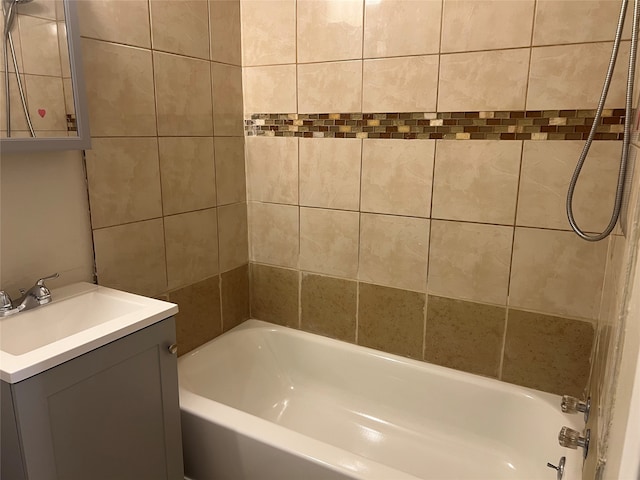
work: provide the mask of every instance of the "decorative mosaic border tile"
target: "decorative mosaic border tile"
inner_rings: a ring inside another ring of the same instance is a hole
[[[245,119],[245,132],[247,136],[273,136],[323,138],[437,139],[458,140],[586,140],[595,116],[595,110],[538,110],[534,111],[507,111],[378,113],[294,114],[271,113],[267,114],[253,114],[250,119]],[[595,140],[623,140],[625,109],[609,109],[604,111],[597,128]]]
[[[67,131],[70,132],[77,132],[77,120],[75,114],[66,114]]]

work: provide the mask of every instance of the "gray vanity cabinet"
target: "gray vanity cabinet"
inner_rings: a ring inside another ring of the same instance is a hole
[[[25,380],[14,384],[2,383],[2,480],[161,480],[183,480],[183,472],[176,356],[168,350],[175,341],[175,322],[171,317]]]

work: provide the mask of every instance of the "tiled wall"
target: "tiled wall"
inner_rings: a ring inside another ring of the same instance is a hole
[[[249,135],[257,133],[258,120],[277,118],[291,122],[246,139],[252,316],[290,325],[393,352],[557,393],[581,394],[587,384],[595,323],[599,317],[608,243],[586,243],[571,233],[564,214],[564,196],[583,142],[572,137],[524,137],[510,136],[498,141],[464,136],[409,140],[346,133],[337,122],[331,136],[313,131],[296,136],[307,121],[344,119],[341,114],[362,115],[363,122],[389,112],[431,112],[431,119],[457,118],[454,112],[524,112],[583,110],[595,109],[611,50],[619,4],[611,1],[569,2],[558,0],[522,1],[275,0],[267,2],[242,0],[244,109]],[[615,183],[620,141],[595,141],[576,195],[576,215],[583,228],[597,232],[607,224]],[[625,73],[621,68],[614,77],[607,106],[612,111],[623,106]],[[625,39],[620,59],[629,47]]]
[[[620,379],[619,374],[622,357],[630,354],[622,350],[626,334],[634,335],[634,329],[637,329],[638,319],[630,314],[629,307],[630,297],[633,287],[633,272],[637,262],[640,236],[640,173],[637,163],[639,143],[638,138],[639,132],[636,106],[636,120],[633,129],[628,188],[625,198],[625,206],[620,224],[624,226],[625,235],[614,235],[609,238],[607,264],[599,320],[596,335],[591,379],[587,393],[592,401],[591,415],[587,426],[591,429],[592,442],[585,466],[585,478],[617,478],[610,470],[612,466],[607,466],[607,458],[620,456],[620,452],[608,453],[612,419],[617,405],[615,396],[619,381],[630,381],[630,378]]]
[[[75,111],[71,83],[71,77],[63,6],[62,2],[54,0],[39,0],[18,7],[11,32],[18,66],[31,120],[36,136],[49,137],[75,135]],[[23,111],[12,59],[9,55],[11,115],[12,137],[29,137],[30,133]],[[0,137],[6,137],[5,100],[4,86],[5,82],[4,63],[0,59],[0,82],[2,89],[0,96]],[[71,122],[68,126],[68,115]]]
[[[177,321],[179,354],[185,353],[248,318],[247,235],[242,102],[239,1],[94,0],[78,2],[92,141],[92,149],[86,152],[89,193],[98,283],[150,296],[164,297],[180,305]]]

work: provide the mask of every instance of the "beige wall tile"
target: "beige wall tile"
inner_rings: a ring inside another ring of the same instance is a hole
[[[628,265],[628,260],[624,255],[628,240],[623,236],[612,235],[607,238],[609,244],[608,248],[606,269],[603,287],[603,292],[600,311],[598,318],[598,324],[600,331],[597,336],[604,334],[603,330],[606,325],[616,325],[618,318],[617,311],[616,298],[620,291],[623,290],[624,281],[621,277]]]
[[[21,73],[27,74],[57,76],[62,76],[61,65],[58,43],[57,21],[23,15],[18,15],[18,20],[20,36],[22,64]],[[14,34],[12,38],[18,37]],[[13,62],[10,58],[9,63]]]
[[[164,224],[167,262],[167,272],[169,288],[175,288],[188,285],[218,274],[218,238],[216,208],[211,209],[203,210],[164,217]]]
[[[248,207],[249,237],[250,257],[252,261],[288,267],[297,267],[299,246],[299,208],[295,206],[249,202]]]
[[[244,110],[247,114],[254,113],[293,113],[297,111],[296,78],[296,65],[278,65],[276,66],[268,66],[243,68],[244,94]]]
[[[298,204],[298,139],[291,137],[280,137],[276,138],[259,136],[246,137],[246,151],[248,198],[250,200],[279,203]]]
[[[364,58],[427,54],[439,52],[440,32],[440,24],[442,4],[441,0],[380,0],[365,0],[364,43]]]
[[[438,98],[438,111],[511,110],[524,109],[529,61],[529,49],[516,49],[469,53],[449,54],[440,56],[440,68]]]
[[[369,139],[363,141],[361,193],[361,211],[424,217],[430,217],[433,168],[435,145],[435,140],[424,140],[413,142],[401,140],[386,140]]]
[[[574,45],[541,47],[532,48],[530,73],[526,108],[532,110],[553,108],[576,109],[596,109],[611,53],[612,42]],[[624,104],[626,69],[626,68],[616,68],[613,77],[607,100],[605,104],[606,108],[621,108]],[[629,42],[621,42],[618,58],[629,58]]]
[[[535,0],[444,0],[442,23],[442,52],[464,52],[478,50],[490,50],[508,48],[526,47],[530,46]]]
[[[244,66],[296,63],[296,0],[273,0],[266,2],[262,0],[243,0],[241,4],[242,12],[242,50]]]
[[[363,281],[411,290],[425,291],[427,276],[427,260],[429,241],[429,221],[425,219],[406,217],[366,214],[362,213],[361,219],[359,271],[358,278]]]
[[[513,227],[456,222],[449,222],[434,220],[431,224],[428,283],[427,287],[430,294],[502,305],[506,306],[513,235]]]
[[[300,208],[300,269],[355,279],[358,271],[359,213],[342,211],[306,208]]]
[[[246,201],[246,183],[244,149],[244,137],[216,137],[214,140],[216,179],[216,187],[217,201],[218,205],[222,205]]]
[[[162,219],[155,219],[146,221],[94,230],[93,235],[98,284],[139,294],[152,296],[165,292],[167,285],[163,224]]]
[[[424,56],[365,60],[363,74],[363,93],[362,108],[364,112],[400,112],[435,111],[436,107],[438,68],[438,56],[434,55]]]
[[[533,41],[533,45],[551,45],[600,41],[613,41],[621,6],[619,2],[608,0],[580,0],[576,1],[556,0],[537,0]],[[625,28],[622,38],[626,39],[630,38],[630,31],[632,12],[632,7],[630,2],[625,21]]]
[[[151,46],[148,2],[136,0],[121,0],[117,1],[107,0],[85,0],[77,3],[79,19],[80,35],[87,37],[148,48]]]
[[[21,101],[16,79],[14,74],[10,72],[9,84],[10,92],[10,101],[12,106],[10,114],[11,120],[12,132],[23,131],[27,131],[28,129],[27,123],[21,107]],[[5,74],[0,71],[0,79],[3,91],[0,97],[0,110],[2,114],[0,117],[0,127],[2,138],[6,137],[6,124],[5,95],[4,91],[5,81]],[[26,82],[24,76],[20,76],[24,86]],[[18,133],[12,133],[15,137]]]
[[[427,314],[425,334],[425,360],[429,362],[447,367],[496,378],[498,377],[502,351],[502,345],[506,320],[506,308],[498,307],[434,296],[429,295],[427,302]]]
[[[211,41],[210,45],[211,59],[218,62],[227,63],[240,66],[242,62],[241,41],[241,23],[240,0],[209,0],[209,19],[210,37]]]
[[[248,245],[247,204],[245,203],[234,204],[218,207],[218,230],[219,252],[220,272],[226,272],[236,268],[248,262],[248,256],[249,252]]]
[[[158,115],[158,134],[162,136],[190,135],[209,136],[213,134],[212,113],[211,80],[209,62],[165,53],[154,52],[154,70]]]
[[[297,0],[297,58],[299,63],[344,60],[362,58],[363,18],[363,0]]]
[[[178,349],[178,355],[182,355],[211,340],[222,333],[220,314],[219,277],[216,276],[175,291],[169,293],[169,301],[177,303],[180,311],[176,316],[176,333]]]
[[[65,78],[71,78],[71,72],[67,34],[66,23],[58,21],[57,25],[58,35],[58,44],[60,56],[62,75]]]
[[[359,210],[361,153],[362,141],[358,139],[302,139],[299,146],[300,152],[299,159],[300,165],[299,175],[300,205],[351,210]]]
[[[48,19],[57,19],[56,4],[56,0],[40,0],[35,5],[32,3],[25,3],[18,6],[17,14],[36,16]]]
[[[14,46],[14,50],[16,54],[16,59],[20,72],[23,73],[22,51],[21,42],[19,31],[20,16],[19,14],[16,18],[12,32],[12,37]],[[14,72],[15,70],[11,56],[8,56],[8,72]],[[4,61],[0,61],[0,72],[4,72]],[[4,82],[1,84],[4,85]]]
[[[303,330],[350,342],[355,342],[356,326],[357,292],[357,282],[309,274],[302,274],[301,289],[301,326]]]
[[[152,44],[154,49],[205,59],[209,59],[209,21],[208,2],[201,0],[150,0],[152,35]]]
[[[424,293],[413,292],[363,283],[359,287],[358,344],[392,353],[403,355],[418,359],[422,359],[423,343],[424,311],[426,297]]]
[[[628,202],[626,206],[624,200],[618,227],[628,236],[633,229],[633,223],[637,215],[640,208],[638,201],[640,197],[640,166],[638,166],[639,158],[639,154],[638,147],[631,145],[629,152],[627,171],[629,174],[625,182],[625,188],[626,192],[623,198],[628,196]]]
[[[589,376],[589,362],[594,332],[593,325],[585,322],[509,309],[502,378],[506,382],[514,383],[560,395],[568,394],[581,398]]]
[[[75,108],[73,92],[72,82],[70,78],[63,78],[63,85],[65,101],[65,109],[67,114],[75,114]]]
[[[516,228],[510,286],[509,305],[552,314],[567,315],[591,319],[597,318],[600,306],[601,292],[604,276],[607,248],[605,243],[593,243],[583,241],[572,232],[565,232],[524,228]]]
[[[107,136],[149,136],[156,135],[156,114],[154,94],[152,56],[150,51],[86,39],[82,39],[83,64],[85,75],[87,102],[89,113],[89,119],[92,137]]]
[[[66,121],[66,111],[64,93],[62,78],[58,77],[53,77],[33,75],[25,75],[24,87],[26,91],[27,102],[33,127],[36,132],[56,130],[62,132],[66,132],[67,128]],[[21,111],[22,107],[21,103],[14,103],[13,105],[17,110]],[[40,114],[43,109],[44,116]]]
[[[433,218],[511,225],[514,223],[522,143],[518,141],[505,142],[489,140],[475,140],[471,142],[463,142],[441,141],[436,144],[436,151],[432,213]]]
[[[325,113],[356,112],[361,110],[362,82],[362,61],[342,62],[298,65],[298,113]]]
[[[86,151],[86,160],[92,223],[93,228],[99,228],[162,216],[162,210],[158,153],[158,146],[156,138],[93,138],[91,149]]]
[[[216,136],[244,136],[243,114],[242,69],[238,66],[226,65],[215,62],[211,64],[211,73],[212,77],[214,109],[213,114],[214,128]]]
[[[567,219],[566,208],[566,198],[568,186],[577,162],[584,145],[584,141],[547,141],[543,142],[525,141],[524,145],[517,217],[517,225],[568,230],[570,226]],[[616,187],[621,146],[622,142],[596,141],[592,145],[590,152],[577,184],[573,203],[576,220],[579,226],[587,231],[596,232],[604,230],[610,219]]]
[[[169,215],[216,206],[216,180],[214,164],[214,146],[212,137],[162,137],[158,139],[162,188],[163,213]]]
[[[223,327],[223,331],[227,331],[250,318],[249,281],[249,265],[245,264],[235,269],[221,274],[221,296]]]
[[[299,327],[299,273],[295,271],[256,264],[250,264],[251,306],[251,317],[257,319],[295,328]]]

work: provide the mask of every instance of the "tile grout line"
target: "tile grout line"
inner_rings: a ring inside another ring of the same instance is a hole
[[[511,47],[474,50],[443,52],[417,53],[402,55],[394,55],[371,57],[364,56],[361,58],[351,57],[353,58],[300,62],[295,62],[300,65],[309,65],[333,63],[353,62],[361,60],[379,60],[416,57],[457,55],[486,53],[530,49],[554,48],[561,47],[572,47],[585,45],[604,44],[613,44],[613,39],[611,40],[602,40],[582,42],[533,45],[533,44]],[[294,62],[283,62],[281,63],[270,63],[245,65],[246,68],[255,68],[272,67],[288,65],[293,65]],[[138,46],[91,37],[84,36],[81,38],[86,38],[92,40],[101,41],[136,48],[147,48]],[[630,39],[622,39],[623,43],[630,44]],[[178,55],[182,54],[166,51],[162,52]],[[190,57],[193,58],[201,58],[199,57]],[[233,64],[228,64],[231,65],[238,66]]]
[[[225,320],[224,320],[223,295],[223,276],[222,265],[222,259],[220,249],[220,227],[218,193],[218,175],[216,162],[215,145],[215,128],[214,121],[215,117],[214,102],[213,53],[212,44],[213,46],[213,28],[212,19],[211,2],[207,0],[207,16],[208,36],[209,42],[208,47],[209,55],[208,70],[210,83],[209,88],[211,95],[211,131],[212,157],[214,176],[215,181],[213,187],[215,191],[216,238],[218,266],[218,287],[220,320],[220,334],[224,333]]]
[[[298,259],[296,263],[296,269],[298,272],[298,328],[302,331],[302,271],[300,268],[300,252],[302,248],[302,206],[300,200],[300,138],[296,142],[296,155],[298,167],[298,204],[296,205],[298,209]],[[294,51],[296,71],[296,119],[300,110],[300,76],[298,58],[298,16],[299,10],[298,0],[293,1],[293,13],[295,21],[294,30],[295,28],[295,51]]]
[[[359,201],[358,221],[358,242],[356,274],[356,307],[355,330],[355,343],[358,344],[359,338],[359,321],[360,299],[360,264],[361,248],[362,226],[362,214],[361,210],[362,204],[362,181],[364,162],[364,148],[365,150],[364,140],[360,140],[361,147],[360,156],[359,194],[358,203]]]
[[[433,226],[433,209],[434,189],[436,173],[436,161],[439,141],[435,139],[433,147],[433,161],[432,170],[431,193],[430,198],[429,221],[429,232],[427,254],[427,265],[425,291],[425,301],[423,333],[423,360],[426,356],[426,347],[427,323],[428,319],[427,317],[428,307],[429,275],[431,251],[431,245]]]
[[[527,73],[525,85],[524,96],[524,108],[526,112],[526,110],[528,101],[529,91],[531,72],[532,62],[534,30],[535,30],[537,12],[538,0],[534,0],[531,24],[531,31],[529,45],[529,52],[527,69]]]
[[[149,23],[149,40],[150,48],[149,50],[152,70],[153,84],[153,89],[155,116],[155,135],[148,138],[155,138],[155,143],[158,162],[158,168],[160,187],[161,218],[163,231],[164,268],[165,272],[165,284],[166,292],[170,291],[169,280],[169,269],[167,245],[167,234],[165,220],[165,211],[163,195],[162,180],[162,173],[160,157],[159,133],[158,112],[158,103],[155,60],[153,45],[153,24],[151,4],[151,0],[147,0],[148,15]]]
[[[517,223],[517,218],[520,195],[520,189],[522,178],[522,173],[524,154],[524,141],[522,141],[520,149],[519,161],[518,180],[516,194],[516,198],[513,221],[511,249],[505,305],[505,312],[504,329],[501,349],[498,375],[498,379],[502,380],[504,364],[504,358],[506,346],[510,300],[510,296],[511,282],[513,270],[513,262],[515,247],[515,238]]]

